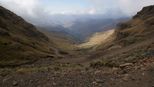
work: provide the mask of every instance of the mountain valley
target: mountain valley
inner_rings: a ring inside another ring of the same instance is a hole
[[[71,32],[77,32],[76,36],[75,34],[70,33],[63,27],[50,27],[35,26],[27,22],[22,18],[14,13],[1,6],[0,7],[0,86],[5,87],[154,87],[154,5],[152,5],[145,7],[134,16],[130,19],[128,18],[113,20],[108,19],[102,22],[102,20],[98,21],[97,20],[82,22],[74,24],[71,29],[77,28]],[[109,25],[107,21],[111,21]]]

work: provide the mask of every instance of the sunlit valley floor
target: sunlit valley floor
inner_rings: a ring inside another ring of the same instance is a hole
[[[0,70],[0,86],[3,87],[60,87],[154,87],[154,6],[149,6],[143,8],[140,12],[127,22],[121,23],[118,25],[117,29],[113,29],[107,30],[103,32],[98,32],[89,37],[85,42],[81,43],[74,40],[74,38],[66,34],[59,32],[51,32],[43,30],[40,26],[36,28],[36,27],[28,23],[18,16],[2,7],[0,7]]]

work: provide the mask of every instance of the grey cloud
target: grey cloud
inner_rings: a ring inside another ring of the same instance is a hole
[[[51,15],[51,11],[49,10],[48,11],[45,9],[50,9],[47,7],[41,4],[41,0],[0,0],[0,5],[1,5],[7,8],[26,19],[28,21],[34,24],[59,24],[57,23],[64,24],[65,20],[66,21],[69,23],[75,20],[75,17],[70,17],[65,16],[65,18],[62,18],[62,14],[59,16]],[[154,0],[86,0],[84,1],[90,2],[93,6],[93,8],[94,12],[93,12],[90,10],[91,11],[90,13],[95,13],[99,14],[106,15],[105,17],[109,16],[112,17],[119,17],[127,15],[132,15],[136,14],[137,11],[141,10],[142,7],[149,5],[154,4]]]

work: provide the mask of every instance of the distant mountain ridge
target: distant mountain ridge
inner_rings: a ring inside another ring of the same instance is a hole
[[[84,41],[89,38],[94,34],[98,32],[101,32],[113,29],[114,28],[115,28],[118,23],[121,22],[128,20],[130,18],[125,17],[127,18],[123,17],[125,18],[118,18],[116,19],[108,18],[92,19],[88,19],[84,21],[80,21],[80,20],[75,22],[74,25],[73,25],[69,28],[71,29],[70,32],[74,33],[74,35],[80,39],[82,40],[80,41]]]
[[[83,18],[83,20],[81,16],[81,19],[74,20],[71,25],[72,26],[67,27],[61,26],[63,25],[51,26],[53,25],[47,26],[41,26],[41,25],[38,27],[42,27],[42,28],[52,32],[57,32],[62,33],[66,35],[74,38],[74,40],[78,41],[76,42],[81,42],[81,43],[85,41],[85,40],[89,38],[94,34],[98,32],[101,32],[109,30],[115,28],[118,23],[121,22],[128,20],[130,18],[126,18],[128,17],[114,19],[110,18],[89,18],[91,17]]]

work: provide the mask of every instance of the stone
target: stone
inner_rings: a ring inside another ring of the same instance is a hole
[[[93,82],[92,83],[92,84],[97,85],[97,82],[95,81]]]
[[[13,86],[17,86],[18,84],[18,82],[17,81],[13,81]]]
[[[52,83],[55,87],[56,83],[55,82]]]
[[[134,64],[132,63],[127,63],[120,65],[120,68],[123,68],[128,66],[132,66]]]
[[[95,75],[101,72],[100,70],[96,71],[94,73]]]
[[[30,80],[30,83],[33,83],[34,81],[35,80]]]
[[[97,79],[96,82],[99,83],[104,83],[104,80]]]
[[[143,77],[145,74],[146,73],[142,73]]]
[[[129,74],[125,74],[123,78],[121,79],[124,81],[128,81],[129,79]]]

